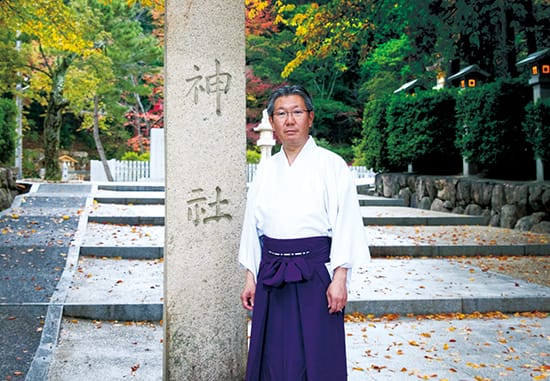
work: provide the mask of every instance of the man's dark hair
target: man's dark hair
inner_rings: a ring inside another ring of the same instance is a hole
[[[284,96],[297,95],[302,97],[304,101],[307,111],[313,111],[314,109],[313,102],[311,97],[308,92],[303,86],[297,85],[287,85],[278,88],[272,93],[269,99],[267,109],[268,115],[272,116],[274,111],[274,105],[276,100],[280,97]]]

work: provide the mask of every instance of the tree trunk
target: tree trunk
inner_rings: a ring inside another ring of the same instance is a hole
[[[537,51],[537,46],[535,30],[536,22],[533,9],[533,4],[532,0],[525,0],[524,3],[526,11],[526,15],[524,20],[526,40],[529,54]]]
[[[135,123],[137,131],[136,131],[139,137],[139,151],[141,154],[144,152],[143,145],[143,139],[142,141],[143,134],[141,128],[141,123],[139,115],[142,115],[145,123],[146,130],[146,134],[149,135],[150,129],[150,124],[146,116],[145,109],[141,101],[140,95],[134,91],[134,96],[136,104],[138,110],[135,114]],[[132,82],[134,86],[137,86],[138,84],[136,77],[132,75]]]
[[[99,109],[98,105],[99,101],[97,94],[94,97],[93,132],[93,136],[99,156],[101,161],[108,181],[111,182],[113,181],[113,177],[110,168],[108,164],[103,146],[100,139],[99,132]]]
[[[66,73],[71,63],[71,58],[63,57],[52,73],[52,89],[49,95],[48,105],[44,122],[44,150],[45,156],[44,160],[45,174],[45,179],[50,180],[61,180],[61,170],[58,161],[60,142],[60,132],[62,124],[63,111],[70,104],[63,96]]]

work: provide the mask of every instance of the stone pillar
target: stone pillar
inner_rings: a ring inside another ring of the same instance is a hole
[[[470,176],[470,171],[469,164],[466,158],[464,156],[463,158],[463,176],[467,177]]]
[[[534,103],[535,103],[550,96],[550,89],[548,89],[548,86],[542,86],[541,82],[537,81],[536,83],[532,83],[532,80],[530,80],[530,84],[532,84],[533,88],[533,99]],[[544,172],[544,164],[541,158],[535,156],[536,176],[536,181],[544,181],[545,177]]]
[[[246,191],[245,94],[244,2],[221,0],[196,1],[186,0],[166,0],[165,115],[166,159],[166,212],[164,306],[164,381],[244,380],[247,334],[246,314],[240,303],[239,297],[244,281],[244,272],[238,267],[237,256]]]

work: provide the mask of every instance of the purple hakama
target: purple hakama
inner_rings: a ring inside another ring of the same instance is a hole
[[[331,280],[325,264],[330,261],[329,257],[331,241],[330,237],[316,237],[296,239],[273,239],[262,235],[262,257],[258,274],[252,321],[251,334],[246,381],[346,381],[347,377],[343,312],[329,314],[326,292]]]

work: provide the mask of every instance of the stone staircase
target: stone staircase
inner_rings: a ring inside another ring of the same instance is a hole
[[[482,226],[482,217],[447,213],[403,207],[402,200],[376,197],[360,194],[359,200],[370,246],[372,261],[355,269],[352,279],[351,292],[347,312],[359,312],[376,315],[391,314],[425,314],[458,312],[465,313],[498,311],[505,312],[548,311],[550,304],[550,289],[495,273],[487,272],[472,266],[465,266],[450,259],[454,257],[491,255],[550,255],[550,237],[506,229]]]
[[[79,222],[79,231],[53,301],[56,313],[48,318],[40,347],[26,380],[80,380],[109,379],[162,380],[162,339],[164,216],[164,187],[160,185],[119,184],[115,185],[93,185]],[[358,195],[373,260],[354,269],[350,298],[346,312],[361,312],[367,314],[419,314],[453,312],[516,311],[548,310],[550,303],[550,289],[497,274],[469,268],[445,259],[450,256],[512,254],[549,255],[550,247],[547,237],[538,241],[517,232],[480,226],[480,217],[440,213],[403,207],[401,200]]]
[[[62,307],[62,314],[50,329],[57,342],[44,357],[48,370],[47,374],[36,360],[25,379],[30,380],[68,380],[123,379],[130,377],[135,380],[160,380],[162,376],[162,350],[164,215],[164,187],[159,185],[93,185],[85,207],[80,216],[80,232],[74,241],[75,251],[69,256],[60,285],[66,291],[57,297]]]

